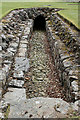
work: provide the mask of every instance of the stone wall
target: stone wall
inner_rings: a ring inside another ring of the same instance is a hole
[[[33,30],[33,21],[38,15],[42,15],[45,17],[46,23],[46,28],[48,39],[50,45],[52,56],[55,61],[55,63],[56,69],[59,75],[60,81],[65,88],[66,90],[66,96],[69,100],[73,100],[74,101],[79,99],[79,94],[78,96],[79,90],[78,86],[79,80],[80,62],[80,46],[79,37],[76,33],[74,34],[67,24],[64,23],[59,17],[56,13],[59,9],[45,8],[33,8],[29,9],[19,9],[11,11],[9,14],[2,19],[2,23],[0,23],[0,27],[2,31],[0,39],[2,40],[2,44],[0,47],[0,60],[3,62],[0,64],[2,68],[1,70],[0,68],[0,98],[4,92],[5,93],[8,86],[11,78],[8,76],[11,76],[11,70],[15,60],[16,55],[20,50],[22,53],[21,47],[20,44],[23,39],[25,39],[25,41],[29,40],[32,34]],[[27,52],[24,48],[24,54]],[[24,36],[24,32],[25,34],[27,36]],[[22,55],[20,54],[21,57],[23,54],[23,52]],[[27,28],[24,27],[27,26]]]
[[[56,68],[59,75],[60,81],[62,84],[62,85],[66,90],[66,96],[68,100],[70,100],[74,101],[79,99],[80,98],[79,93],[79,86],[78,88],[80,78],[79,77],[80,73],[79,75],[80,69],[80,47],[79,36],[73,32],[72,31],[67,24],[66,24],[55,14],[52,16],[51,17],[50,21],[47,21],[46,24],[46,28],[48,39],[50,46],[52,54],[53,60],[54,58]]]
[[[26,48],[23,48],[23,46],[21,46],[21,41],[23,45],[24,44],[23,42],[24,38],[26,43],[30,38],[33,30],[33,20],[28,18],[28,17],[27,13],[23,12],[21,11],[23,10],[16,11],[18,10],[14,10],[3,19],[2,18],[2,23],[0,24],[2,27],[1,37],[0,38],[2,41],[0,48],[1,48],[0,53],[1,64],[0,75],[0,99],[2,96],[6,91],[10,81],[12,78],[11,79],[12,74],[11,70],[13,69],[13,65],[15,61],[15,58],[17,54],[18,52],[20,57],[25,57],[26,59]],[[24,34],[24,33],[26,33],[25,37]],[[24,27],[27,26],[26,28]]]

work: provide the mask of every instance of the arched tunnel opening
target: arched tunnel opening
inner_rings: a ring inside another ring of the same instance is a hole
[[[46,30],[46,24],[45,17],[41,15],[40,15],[36,17],[34,21],[33,31],[34,30]]]

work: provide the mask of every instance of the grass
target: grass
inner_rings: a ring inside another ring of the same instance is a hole
[[[72,22],[76,27],[80,28],[79,19],[78,6],[79,5],[69,5],[71,6],[66,9],[61,11],[59,11],[59,15],[60,14],[65,18]]]
[[[52,5],[48,7],[59,8],[63,8],[64,10],[59,11],[59,15],[60,14],[69,20],[75,25],[79,28],[80,28],[80,26],[78,16],[78,11],[79,7],[78,6],[80,5],[76,4],[75,6],[75,3],[71,3],[61,2],[2,2],[2,16],[0,14],[0,18],[6,15],[7,13],[14,9],[19,8],[24,8],[39,7],[45,7],[47,5]],[[1,6],[0,4],[0,8],[1,10]]]

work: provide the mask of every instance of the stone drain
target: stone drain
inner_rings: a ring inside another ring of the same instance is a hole
[[[70,105],[66,102],[59,98],[52,98],[50,99],[47,91],[50,84],[50,80],[48,77],[50,70],[49,66],[48,65],[49,56],[48,55],[45,51],[44,48],[44,41],[46,38],[45,33],[42,31],[35,31],[33,34],[32,39],[30,39],[31,50],[30,55],[30,56],[28,59],[27,56],[28,56],[26,50],[28,49],[24,49],[26,47],[27,44],[27,47],[29,43],[28,43],[29,41],[26,40],[26,44],[24,38],[26,39],[26,34],[25,36],[26,31],[24,34],[23,38],[24,39],[19,42],[23,44],[20,44],[18,52],[15,57],[15,61],[12,68],[13,68],[12,73],[10,78],[11,80],[9,84],[8,91],[4,96],[4,100],[9,104],[10,102],[10,107],[9,118],[40,118],[51,117],[56,118],[61,117],[67,117],[67,113],[70,108]],[[49,109],[53,111],[52,112],[48,112],[45,110]],[[63,107],[64,104],[65,109],[64,107],[64,111],[61,110]],[[30,72],[28,72],[29,66],[30,68]],[[49,90],[49,94],[53,91],[51,89],[51,92]],[[60,93],[59,92],[57,97],[59,97]],[[24,31],[28,30],[27,29],[26,27]],[[61,106],[60,103],[60,102],[63,103]],[[57,108],[58,104],[59,106],[61,107]],[[49,105],[48,101],[49,103],[50,101],[50,107]],[[66,107],[68,108],[66,111]],[[24,48],[22,50],[20,49]],[[57,112],[60,111],[60,113]],[[30,65],[29,63],[30,60]],[[27,97],[28,99],[25,98]],[[57,99],[57,103],[56,101]],[[34,101],[34,105],[33,103]]]
[[[0,46],[0,60],[4,60],[2,62],[2,67],[0,63],[0,65],[2,68],[0,71],[0,77],[1,75],[0,82],[0,118],[63,118],[72,116],[75,111],[77,115],[79,104],[77,100],[79,100],[78,87],[76,80],[78,80],[78,63],[75,62],[78,61],[79,47],[79,45],[77,41],[76,42],[77,38],[73,38],[73,34],[70,32],[67,33],[68,28],[66,26],[63,22],[57,15],[56,12],[60,9],[38,8],[33,8],[31,9],[25,9],[15,10],[10,13],[3,19],[1,24],[3,27],[1,35],[2,39],[2,46]],[[37,27],[39,24],[39,18],[44,20],[43,21],[40,27]],[[72,99],[72,95],[74,101],[76,100],[77,101],[73,104],[71,100],[69,104],[67,101]],[[76,50],[75,55],[77,55],[77,60],[74,56],[74,50]],[[73,64],[76,68],[76,71],[73,71]],[[70,46],[66,47],[67,43],[65,42],[69,42]],[[73,44],[68,40],[73,40],[74,44]],[[40,31],[40,29],[43,30],[47,29],[45,33],[45,31]],[[70,50],[72,50],[70,54],[69,56],[68,54]],[[43,29],[40,28],[44,25]],[[75,86],[72,82],[76,83]],[[64,35],[65,33],[65,37],[64,39]],[[67,39],[67,35],[68,33],[68,37]],[[70,47],[72,48],[74,49],[70,49]],[[2,51],[2,55],[1,57],[1,53]],[[34,20],[35,18],[36,22]],[[36,27],[34,27],[35,24]],[[74,46],[75,43],[76,46]],[[77,49],[74,48],[77,47]]]
[[[45,32],[41,31],[34,31],[31,39],[25,44],[23,45],[22,43],[23,50],[25,45],[27,45],[27,47],[30,43],[30,48],[28,48],[28,50],[30,49],[29,55],[25,54],[29,57],[25,59],[24,57],[26,55],[21,53],[25,53],[22,51],[18,52],[15,58],[15,62],[13,65],[13,78],[9,84],[8,92],[4,95],[5,102],[9,102],[10,103],[10,107],[9,118],[63,118],[68,117],[69,111],[73,112],[73,110],[69,103],[65,102],[64,100],[66,100],[65,97],[65,95],[61,86],[59,83],[59,79],[57,77],[56,71],[53,71],[55,78],[51,80],[51,70],[49,64],[53,65],[48,61],[50,61],[51,62],[49,57],[50,57],[45,48],[45,42],[47,41],[46,34]],[[25,55],[23,56],[20,55]],[[46,110],[48,109],[49,111]],[[61,99],[65,99],[63,100]],[[21,44],[21,41],[20,42]],[[21,47],[20,48],[21,50]],[[26,53],[26,50],[25,52]],[[52,76],[53,78],[53,75]],[[51,97],[53,98],[50,98]]]
[[[30,69],[28,73],[25,77],[26,81],[26,90],[27,98],[40,97],[52,97],[65,99],[65,94],[62,92],[64,92],[63,89],[60,84],[59,80],[57,76],[56,71],[52,70],[51,69],[49,65],[51,64],[53,67],[53,63],[51,63],[50,56],[46,50],[50,48],[46,48],[47,45],[48,47],[48,42],[46,46],[47,39],[46,34],[44,31],[34,31],[31,40],[30,38],[30,43],[29,43],[31,47],[30,48],[29,54],[30,58],[29,56],[30,64]],[[50,74],[54,73],[53,74],[53,75]],[[54,77],[55,75],[55,79]],[[49,51],[50,53],[50,50]]]

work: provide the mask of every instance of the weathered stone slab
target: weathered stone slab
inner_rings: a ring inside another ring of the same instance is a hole
[[[17,43],[19,43],[19,37],[18,36],[14,39],[12,40],[15,41]]]
[[[12,60],[13,58],[14,53],[10,52],[6,52],[2,54],[3,59],[8,60]]]
[[[21,43],[20,46],[20,48],[27,48],[27,44],[25,44]]]
[[[24,81],[22,80],[12,79],[9,84],[9,86],[14,87],[18,87],[22,88],[24,84]]]
[[[23,71],[17,71],[13,73],[13,77],[19,79],[24,79],[24,75]]]
[[[3,44],[2,42],[2,49],[5,50],[7,49],[8,45],[8,44],[4,42]]]
[[[4,60],[3,63],[6,64],[12,64],[12,61],[8,60]]]
[[[61,54],[61,59],[62,61],[70,57],[70,56],[65,54]]]
[[[11,64],[4,64],[4,67],[2,69],[6,74],[6,76],[8,76],[10,68],[11,68]]]
[[[78,111],[80,115],[80,100],[77,100],[76,102],[72,104],[72,108],[77,111]]]
[[[15,48],[13,49],[17,49],[18,45],[18,43],[14,42],[12,42],[12,44],[11,42],[9,46]]]
[[[28,41],[26,40],[21,40],[20,43],[24,44],[28,44]]]
[[[74,81],[71,83],[73,91],[77,92],[79,88],[78,83],[78,81]]]
[[[26,36],[27,34],[29,38],[31,36],[31,32],[30,27],[26,27],[24,31],[25,34],[26,32]]]
[[[26,93],[24,88],[19,88],[21,89],[17,88],[8,88],[9,92],[8,92],[4,95],[6,102],[7,100],[10,104],[11,102],[11,105],[15,105],[18,101],[19,104],[19,101],[24,100],[26,100]]]
[[[25,40],[26,39],[27,40],[28,39],[28,35],[27,34],[21,37],[23,38],[21,39]]]
[[[15,53],[16,51],[17,50],[12,47],[11,47],[6,50],[9,52]]]
[[[9,118],[20,118],[19,116],[21,116],[20,113],[21,110],[20,109],[24,107],[20,107],[22,106],[20,104],[24,103],[23,104],[25,103],[23,102],[26,98],[25,89],[21,88],[23,89],[17,88],[9,88],[9,92],[8,92],[4,95],[5,99],[4,97],[5,102],[9,102],[10,104],[10,109]],[[22,102],[23,103],[21,103],[21,102]],[[13,116],[14,116],[15,117],[13,117]]]
[[[27,49],[25,48],[19,48],[19,56],[24,57],[26,56]]]
[[[72,66],[72,62],[67,60],[64,60],[63,62],[65,69],[67,67],[71,67]]]
[[[2,39],[6,40],[6,36],[3,34],[1,34]]]
[[[27,58],[23,57],[16,57],[15,60],[15,71],[21,71],[19,70],[26,71],[29,69],[29,60]]]
[[[65,118],[67,113],[70,108],[70,105],[66,102],[59,98],[45,98],[41,97],[29,99],[26,99],[25,90],[25,89],[9,88],[9,92],[7,92],[4,96],[5,101],[10,103],[10,109],[9,118],[31,118],[29,117],[34,118],[43,118],[41,117],[47,118],[51,118],[52,115],[52,118],[56,118],[60,117],[63,118],[61,117]]]
[[[11,34],[7,34],[8,39],[11,41],[15,38],[15,36]]]

